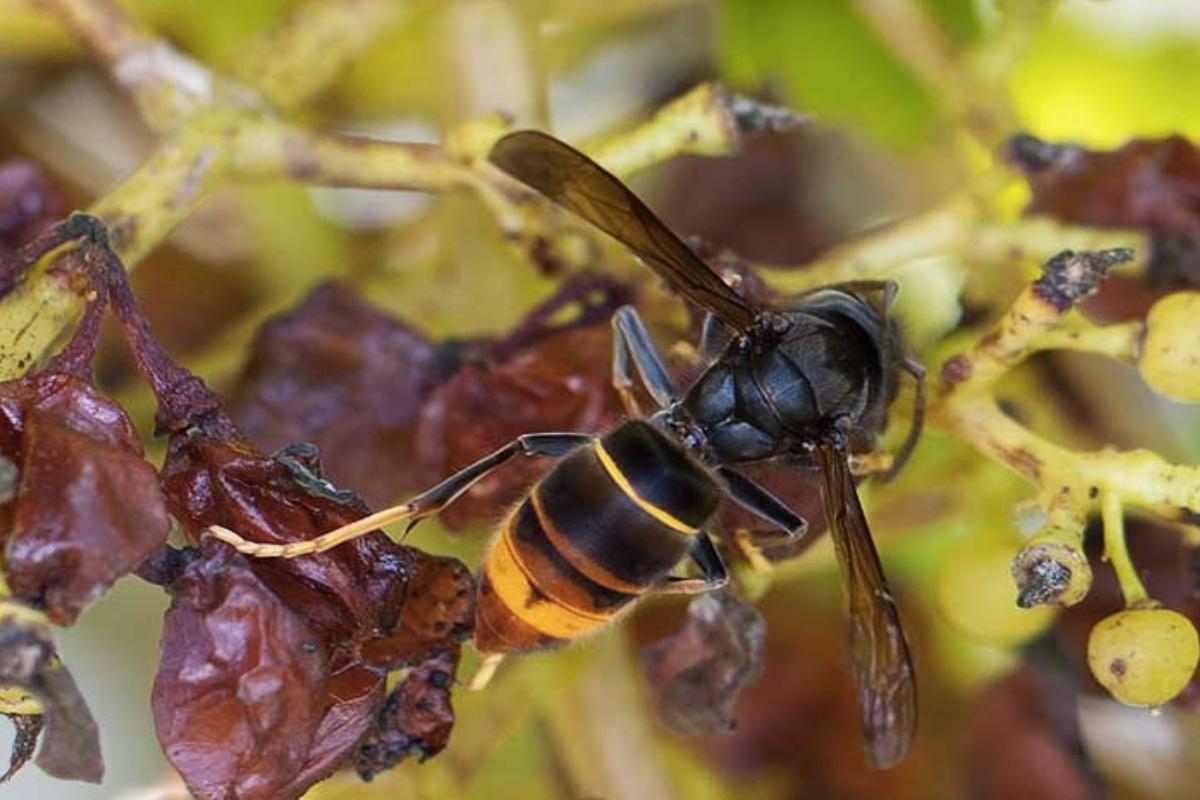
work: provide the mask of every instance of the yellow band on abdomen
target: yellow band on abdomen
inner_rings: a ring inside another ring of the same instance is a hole
[[[641,496],[632,485],[608,452],[604,448],[599,438],[593,440],[593,447],[606,472],[626,496],[645,512],[668,527],[680,533],[691,535],[697,533],[698,529],[688,525],[667,511],[655,505]]]
[[[489,554],[485,564],[486,573],[496,595],[514,616],[544,635],[564,639],[574,639],[610,621],[612,615],[595,614],[568,607],[537,591],[513,552],[507,525]]]

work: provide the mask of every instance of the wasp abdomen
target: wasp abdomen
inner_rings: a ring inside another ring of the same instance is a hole
[[[716,510],[722,491],[711,475],[664,435],[644,422],[632,421],[566,456],[507,518],[484,564],[477,607],[476,645],[482,652],[509,652],[540,649],[574,639],[610,621],[624,607],[664,579],[691,547],[694,537]]]

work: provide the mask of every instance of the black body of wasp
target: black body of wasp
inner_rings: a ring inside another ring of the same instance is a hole
[[[704,440],[694,445],[709,461],[724,464],[757,461],[804,452],[810,443],[825,436],[834,420],[853,436],[852,446],[870,445],[870,438],[884,427],[887,409],[896,393],[897,366],[904,363],[895,332],[872,305],[856,294],[834,289],[810,294],[791,308],[765,314],[759,329],[733,342],[687,392],[675,416]]]
[[[907,358],[886,313],[894,287],[884,283],[863,283],[818,290],[776,307],[755,307],[738,295],[614,177],[571,147],[545,134],[528,131],[508,135],[495,145],[490,158],[498,168],[618,239],[690,301],[709,312],[701,349],[707,367],[686,392],[675,385],[635,309],[625,306],[614,315],[613,381],[631,418],[598,437],[575,433],[527,433],[411,500],[310,541],[281,546],[252,544],[223,529],[213,532],[251,555],[291,557],[324,550],[392,521],[434,515],[490,471],[518,454],[561,458],[504,521],[484,560],[477,598],[475,645],[483,653],[521,652],[559,645],[604,625],[640,597],[651,592],[696,592],[719,588],[728,581],[724,565],[706,530],[724,496],[730,497],[791,537],[802,534],[807,524],[783,503],[729,465],[780,458],[819,471],[826,513],[849,595],[852,667],[858,686],[868,757],[877,767],[893,765],[907,753],[915,730],[916,694],[908,646],[860,505],[847,459],[852,448],[869,447],[882,429],[903,369],[917,378],[917,409],[909,437],[894,460],[894,469],[904,462],[920,431],[924,373]],[[690,557],[704,577],[678,578],[670,573],[684,557]],[[635,375],[659,408],[644,415],[634,392]]]

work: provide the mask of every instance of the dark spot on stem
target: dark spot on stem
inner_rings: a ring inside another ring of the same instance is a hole
[[[1033,285],[1034,294],[1049,304],[1059,313],[1064,313],[1076,303],[1093,293],[1110,268],[1116,265],[1133,259],[1134,251],[1129,248],[1115,248],[1106,250],[1077,252],[1066,250],[1049,259],[1043,267],[1043,274]]]
[[[999,454],[1008,464],[1018,471],[1036,481],[1040,479],[1042,468],[1042,463],[1039,457],[1025,448],[1019,447],[1014,449],[1001,448]]]
[[[15,729],[8,770],[0,777],[0,783],[5,783],[19,771],[32,757],[36,749],[37,743],[44,724],[44,718],[42,714],[20,715],[8,715]]]
[[[1030,566],[1018,580],[1019,586],[1017,605],[1022,608],[1031,608],[1038,605],[1052,604],[1069,586],[1072,573],[1066,565],[1051,559],[1042,559]]]
[[[737,131],[742,134],[750,134],[762,132],[780,133],[789,131],[808,123],[810,118],[791,109],[781,106],[768,105],[738,94],[725,96],[726,105],[733,117]]]
[[[1047,142],[1027,133],[1018,133],[1009,138],[1004,147],[1004,154],[1009,163],[1026,173],[1032,173],[1062,166],[1081,155],[1083,151],[1079,146],[1071,144],[1059,144]]]
[[[1117,658],[1112,660],[1110,663],[1109,668],[1110,673],[1119,679],[1124,677],[1127,670],[1127,665],[1124,659]]]
[[[943,391],[949,391],[969,378],[973,369],[972,364],[968,356],[964,354],[958,354],[948,359],[944,364],[941,371],[941,383]]]

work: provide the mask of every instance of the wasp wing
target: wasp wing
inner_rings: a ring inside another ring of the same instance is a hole
[[[506,135],[495,144],[489,155],[490,161],[503,171],[620,241],[684,296],[740,331],[748,331],[757,314],[756,309],[739,296],[639,199],[615,177],[582,153],[549,135],[538,131],[526,130]]]
[[[901,761],[911,747],[916,725],[916,690],[911,657],[895,603],[887,584],[850,471],[845,450],[838,443],[828,442],[819,446],[817,451],[822,480],[822,493],[827,518],[849,599],[852,669],[856,683],[868,758],[876,769],[889,767]]]

